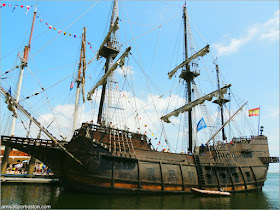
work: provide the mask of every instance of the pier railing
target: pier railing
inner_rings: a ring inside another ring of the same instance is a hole
[[[6,141],[7,142],[21,145],[40,146],[50,147],[51,148],[56,147],[56,144],[51,140],[40,139],[30,138],[17,137],[9,136],[1,136],[1,140],[4,145]]]

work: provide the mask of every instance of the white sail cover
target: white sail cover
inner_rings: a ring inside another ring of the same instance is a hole
[[[128,47],[124,53],[122,55],[108,70],[105,74],[96,84],[90,92],[88,93],[87,98],[89,100],[93,99],[91,97],[93,93],[94,93],[98,86],[105,85],[107,83],[107,79],[119,65],[121,68],[124,64],[125,62],[125,57],[127,57],[129,52],[131,49],[131,47]]]
[[[170,123],[169,117],[174,116],[176,116],[176,118],[179,114],[190,110],[194,107],[205,102],[206,100],[211,101],[213,97],[217,97],[218,98],[223,96],[223,94],[227,93],[227,89],[232,85],[230,84],[228,85],[227,85],[222,88],[212,92],[204,96],[189,103],[181,107],[166,115],[160,118],[162,120],[167,123]]]
[[[173,75],[177,72],[177,70],[181,68],[185,65],[189,63],[194,59],[200,56],[203,56],[209,52],[209,45],[208,45],[202,49],[201,50],[190,57],[178,66],[170,72],[168,73],[169,79],[171,79]]]

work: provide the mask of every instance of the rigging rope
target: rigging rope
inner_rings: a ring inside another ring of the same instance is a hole
[[[68,26],[62,30],[64,31],[70,27],[71,26],[83,16],[97,4],[100,0],[99,0],[94,4],[79,17],[73,22]],[[28,59],[30,60],[41,51],[46,47],[52,42],[59,36],[61,35],[60,33],[49,42],[39,50],[30,58]]]
[[[41,86],[42,90],[43,91],[37,92],[34,94],[30,96],[28,96],[24,98],[19,101],[20,102],[24,100],[28,99],[34,96],[36,96],[41,93],[44,92],[60,83],[70,77],[74,75],[75,74],[77,73],[75,72],[71,74],[65,78],[59,81],[45,89],[42,87]]]

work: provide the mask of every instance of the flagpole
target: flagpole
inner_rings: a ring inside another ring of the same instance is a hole
[[[260,120],[260,105],[259,107],[259,113],[258,126],[258,134],[259,136],[259,132]]]

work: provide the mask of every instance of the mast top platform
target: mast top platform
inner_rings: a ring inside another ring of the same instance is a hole
[[[110,45],[110,43],[108,43],[108,46],[102,46],[99,52],[99,55],[106,58],[111,57],[113,58],[111,59],[115,59],[115,57],[119,54],[119,50],[116,48]]]
[[[184,70],[183,69],[179,77],[183,79],[188,82],[194,81],[193,80],[194,78],[200,75],[200,74],[201,73],[197,72],[190,71]]]

